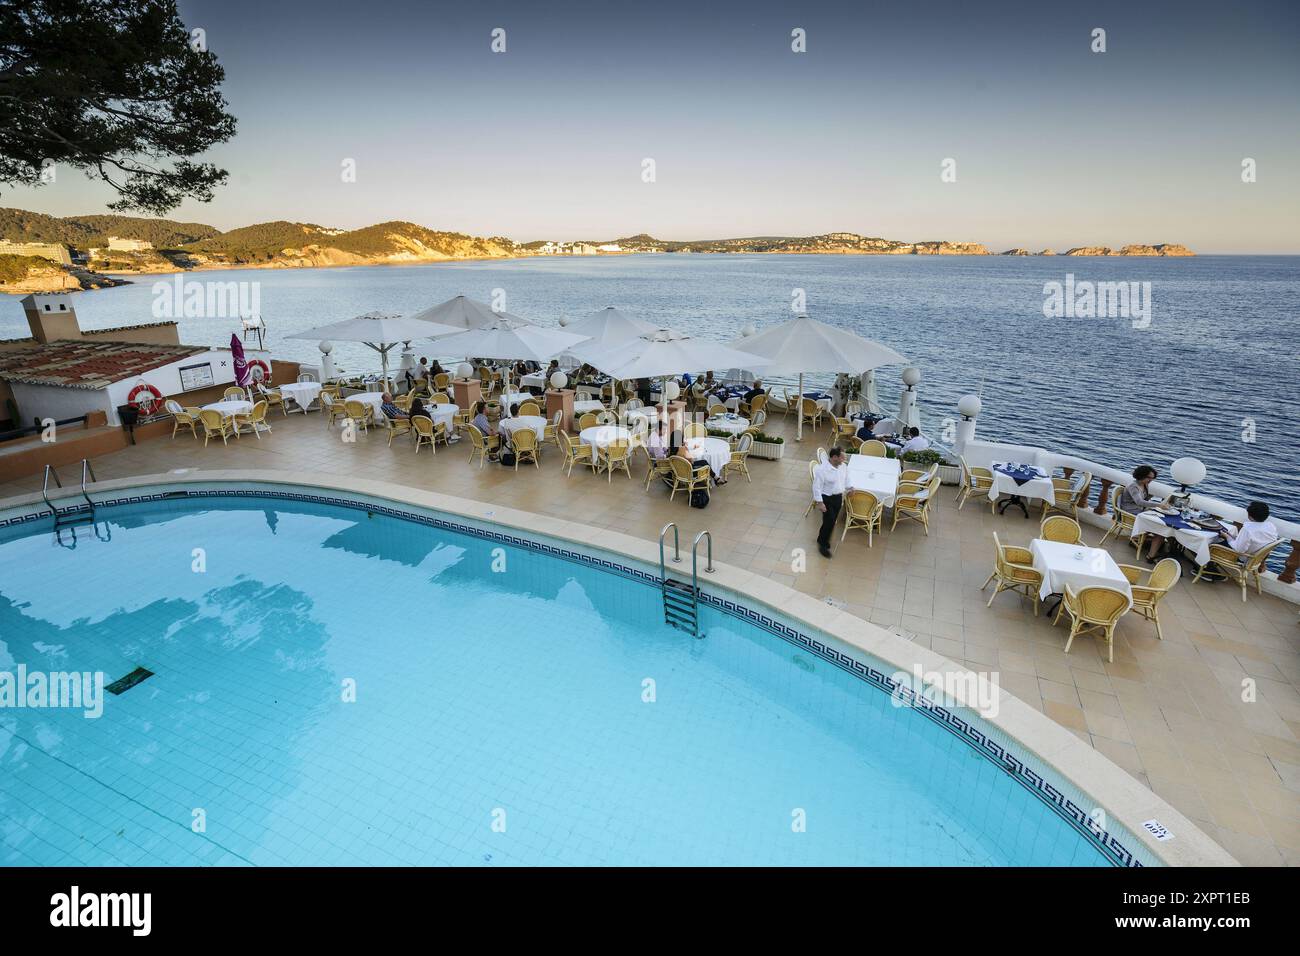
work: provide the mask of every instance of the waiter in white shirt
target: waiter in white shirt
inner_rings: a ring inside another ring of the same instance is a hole
[[[847,486],[847,470],[842,449],[837,446],[830,449],[827,459],[814,468],[812,493],[815,505],[822,514],[821,528],[817,540],[820,553],[827,558],[833,557],[830,548],[831,534],[842,505],[845,492],[852,489]]]

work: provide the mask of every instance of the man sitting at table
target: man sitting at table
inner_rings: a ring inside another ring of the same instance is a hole
[[[1247,519],[1234,535],[1222,529],[1219,534],[1224,538],[1226,545],[1239,555],[1249,555],[1278,539],[1280,535],[1276,525],[1268,520],[1271,511],[1266,503],[1254,500],[1247,506]]]
[[[385,392],[382,396],[381,409],[389,420],[406,419],[409,415],[404,412],[394,404],[393,397],[390,393]]]
[[[490,451],[489,460],[497,460],[496,450],[500,444],[500,438],[495,427],[488,419],[486,413],[486,403],[481,401],[476,404],[474,409],[475,413],[471,423],[484,437],[487,447]]]
[[[863,419],[862,424],[855,435],[863,442],[874,440],[878,440],[873,430],[873,423],[868,419]]]
[[[746,406],[751,405],[753,401],[757,396],[766,394],[761,380],[756,379],[751,389],[744,393],[743,397],[743,401]]]
[[[918,427],[912,427],[906,431],[908,439],[902,446],[900,455],[916,451],[923,451],[929,449],[930,443],[928,439],[923,436]]]

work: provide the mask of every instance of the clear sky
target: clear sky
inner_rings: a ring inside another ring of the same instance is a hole
[[[208,157],[231,172],[212,204],[186,203],[171,216],[227,228],[278,218],[350,228],[390,219],[513,239],[607,239],[641,232],[676,239],[850,231],[896,239],[980,241],[993,250],[1181,241],[1199,252],[1300,252],[1300,2],[1092,2],[822,3],[531,0],[521,3],[372,0],[180,0],[187,25],[203,28],[228,73],[225,91],[240,132]],[[70,171],[44,190],[3,190],[0,203],[60,215],[104,211],[108,191]],[[1257,161],[1257,183],[1243,184],[1240,165],[1247,156]],[[806,29],[807,53],[791,52],[792,29]],[[506,53],[491,52],[491,30],[505,29]],[[1089,49],[1095,27],[1106,29],[1106,53]],[[956,161],[956,182],[941,182],[941,163]],[[342,182],[341,163],[356,161],[357,181]],[[645,158],[656,163],[656,182],[641,181]]]

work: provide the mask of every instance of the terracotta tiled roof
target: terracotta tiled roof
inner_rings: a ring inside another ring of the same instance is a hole
[[[0,352],[0,378],[12,382],[90,389],[104,388],[113,383],[132,378],[180,359],[207,351],[206,347],[178,345],[160,345],[120,342],[60,340],[31,348]]]

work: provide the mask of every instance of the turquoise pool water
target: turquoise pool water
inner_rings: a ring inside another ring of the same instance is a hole
[[[534,549],[338,505],[259,497],[155,501],[101,509],[101,541],[83,526],[75,549],[59,548],[45,523],[0,532],[0,671],[102,671],[110,683],[142,666],[154,675],[106,701],[97,720],[71,708],[0,708],[0,863],[15,864],[679,864],[1108,865],[1098,846],[1005,770],[920,711],[893,706],[888,695],[846,671],[716,607],[702,607],[704,640],[664,626],[657,587]]]

